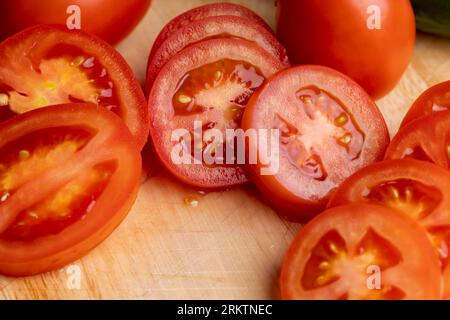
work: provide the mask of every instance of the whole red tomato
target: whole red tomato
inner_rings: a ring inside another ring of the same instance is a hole
[[[372,97],[379,98],[387,94],[397,84],[408,65],[412,56],[415,42],[415,23],[413,10],[409,0],[341,0],[335,1],[313,0],[278,0],[277,34],[280,40],[287,50],[292,63],[301,64],[317,64],[329,66],[346,74],[362,85]]]
[[[152,0],[43,0],[39,1],[33,0],[16,0],[12,1],[0,1],[0,40],[26,28],[38,24],[65,24],[69,20],[71,24],[75,22],[72,18],[79,13],[81,24],[81,29],[98,36],[113,44],[117,43],[130,33],[145,14]]]

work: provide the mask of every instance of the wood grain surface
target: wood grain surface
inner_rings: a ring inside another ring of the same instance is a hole
[[[283,221],[265,204],[261,201],[256,190],[251,186],[220,192],[201,194],[174,182],[151,156],[145,156],[146,166],[142,186],[137,201],[125,222],[102,244],[88,255],[65,269],[29,278],[10,278],[0,277],[0,298],[7,299],[226,299],[268,299],[279,297],[277,280],[281,263],[285,252],[300,226]],[[450,41],[427,35],[419,35],[413,61],[396,89],[387,97],[378,102],[389,126],[391,134],[395,133],[403,115],[418,95],[429,86],[450,79]],[[146,17],[129,37],[118,45],[118,49],[129,62],[140,81],[144,80],[147,57],[153,41],[163,25],[176,15],[188,9],[211,1],[191,0],[154,0],[151,8]],[[236,2],[246,5],[261,15],[273,26],[275,17],[274,0],[241,0]],[[79,273],[81,277],[78,287],[74,277]]]

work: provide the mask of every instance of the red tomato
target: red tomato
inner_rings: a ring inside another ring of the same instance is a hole
[[[144,16],[152,0],[46,0],[42,1],[28,0],[15,0],[13,1],[0,1],[0,39],[3,39],[11,35],[29,27],[40,24],[59,24],[66,25],[68,19],[72,21],[73,12],[67,8],[74,5],[79,6],[81,29],[85,31],[97,35],[113,45],[118,42],[131,32],[138,23]]]
[[[436,85],[430,88],[423,93],[414,103],[403,120],[401,127],[403,127],[407,124],[418,118],[437,112],[448,110],[450,109],[450,80]]]
[[[134,201],[140,181],[141,161],[139,151],[132,136],[119,117],[108,111],[95,105],[81,104],[70,104],[48,107],[31,111],[0,124],[0,273],[15,276],[27,276],[56,269],[81,257],[103,241],[119,224],[125,217]]]
[[[195,21],[210,17],[225,16],[237,16],[256,22],[266,29],[271,31],[271,29],[265,21],[255,13],[249,9],[241,5],[230,3],[212,3],[195,8],[181,14],[173,19],[161,30],[154,43],[150,56],[153,56],[163,42],[179,29],[184,27]]]
[[[364,204],[353,204],[331,209],[321,214],[305,226],[301,230],[288,252],[281,271],[281,293],[283,299],[318,300],[361,300],[365,299],[394,300],[402,299],[409,300],[437,299],[441,298],[441,277],[438,259],[423,229],[405,215],[401,214],[394,210],[380,206]]]
[[[278,164],[260,161],[264,158],[265,151],[253,140],[249,142],[249,150],[258,150],[258,162],[247,167],[253,180],[282,216],[295,221],[308,220],[325,207],[331,193],[343,180],[361,168],[382,158],[386,147],[389,142],[389,135],[382,115],[370,97],[352,80],[340,73],[329,68],[317,66],[299,66],[279,73],[270,79],[251,99],[245,112],[242,123],[242,129],[268,130],[273,129],[280,131],[280,152]],[[261,170],[267,166],[278,167],[278,171],[271,175],[261,175]]]
[[[236,166],[236,161],[225,161],[226,154],[234,156],[221,148],[225,143],[221,144],[208,135],[218,131],[225,137],[226,129],[239,129],[243,111],[251,95],[267,78],[284,67],[282,63],[267,51],[248,41],[240,39],[222,38],[204,41],[188,47],[167,62],[156,79],[149,97],[150,119],[151,126],[150,133],[157,153],[168,170],[185,183],[202,188],[222,188],[244,183],[247,179],[242,169]],[[207,158],[223,159],[223,163],[203,161]],[[174,157],[183,156],[186,161],[174,161]],[[195,121],[201,121],[201,128],[195,128]]]
[[[147,82],[146,87],[149,92],[154,81],[162,66],[174,55],[189,45],[206,39],[226,37],[240,38],[254,42],[280,60],[285,66],[289,66],[288,58],[284,49],[272,33],[265,28],[261,24],[247,18],[236,16],[216,16],[194,21],[185,26],[173,31],[164,42],[158,45],[158,49],[152,51],[148,61]]]
[[[398,82],[411,60],[415,43],[415,20],[413,10],[409,0],[348,0],[334,1],[312,0],[278,0],[277,34],[281,42],[286,48],[292,63],[305,64],[318,64],[328,66],[340,71],[354,79],[374,98],[379,98],[387,94]]]
[[[431,114],[427,116],[416,119],[404,126],[393,139],[386,152],[385,159],[396,159],[411,158],[435,163],[446,168],[450,168],[450,164],[449,160],[450,154],[450,110]]]
[[[14,115],[26,112],[43,106],[75,102],[87,102],[97,104],[114,112],[124,120],[138,143],[139,147],[143,147],[148,137],[148,111],[145,98],[141,88],[132,71],[123,58],[114,49],[101,40],[80,31],[69,31],[62,27],[46,26],[38,26],[26,30],[9,38],[0,44],[0,122]]]
[[[401,211],[420,223],[428,233],[429,237],[441,259],[444,267],[449,263],[450,230],[450,196],[448,192],[450,188],[450,173],[445,169],[430,163],[414,160],[398,160],[386,161],[371,165],[357,172],[341,184],[330,201],[329,208],[353,202],[366,202],[380,204]]]

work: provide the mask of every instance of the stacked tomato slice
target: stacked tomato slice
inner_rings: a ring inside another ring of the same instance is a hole
[[[300,233],[289,251],[282,269],[281,286],[283,297],[291,299],[329,298],[336,299],[450,299],[450,192],[449,152],[450,148],[450,83],[446,82],[429,89],[416,101],[407,115],[398,133],[388,147],[384,161],[365,167],[347,179],[334,191],[326,212],[313,219]]]
[[[56,269],[81,257],[105,239],[123,220],[134,202],[140,181],[141,165],[140,152],[148,138],[148,112],[144,95],[130,68],[125,61],[112,47],[102,40],[80,31],[68,31],[65,27],[51,26],[39,26],[31,28],[11,37],[0,44],[0,273],[10,275],[31,275]]]
[[[221,161],[209,162],[206,158],[216,158],[231,156],[231,151],[227,152],[219,140],[211,137],[212,133],[226,135],[226,130],[238,130],[241,126],[241,120],[248,102],[255,91],[272,75],[289,65],[285,51],[263,20],[250,10],[236,4],[213,4],[191,10],[172,20],[161,32],[154,44],[149,60],[147,79],[147,89],[149,93],[150,125],[150,132],[155,149],[159,157],[172,174],[185,183],[204,189],[229,187],[247,182],[247,178],[242,167],[238,166],[238,161]],[[183,161],[173,160],[180,157]],[[194,127],[197,122],[200,128]]]

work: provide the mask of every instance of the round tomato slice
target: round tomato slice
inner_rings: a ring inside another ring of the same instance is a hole
[[[450,168],[449,156],[450,158],[450,110],[431,114],[414,120],[403,127],[400,130],[393,139],[386,152],[385,159],[396,159],[411,158],[435,163],[446,168]]]
[[[169,38],[173,33],[195,21],[210,17],[225,16],[237,16],[256,22],[266,29],[272,31],[269,25],[259,16],[251,10],[239,4],[227,3],[212,3],[192,9],[181,14],[173,19],[161,30],[154,43],[150,56],[153,56],[155,52],[167,38]]]
[[[219,38],[223,37],[227,38],[231,37],[245,39],[254,42],[280,60],[285,66],[289,66],[289,62],[285,50],[272,33],[255,21],[246,18],[235,16],[217,16],[194,21],[186,26],[176,30],[155,50],[149,58],[148,65],[146,89],[150,91],[155,78],[163,65],[174,55],[189,45],[206,39]]]
[[[78,102],[85,102],[99,105],[114,112],[124,120],[140,147],[144,146],[148,137],[148,111],[144,95],[138,82],[124,59],[110,46],[100,39],[80,31],[70,31],[62,27],[52,26],[38,26],[26,30],[9,38],[0,44],[0,121],[7,119],[16,114],[20,114],[41,107],[51,105]]]
[[[242,168],[236,166],[237,161],[226,161],[236,154],[223,151],[227,129],[233,130],[239,128],[243,111],[253,92],[270,76],[284,67],[282,63],[265,50],[247,40],[224,38],[204,41],[186,48],[166,63],[156,79],[149,97],[150,119],[151,126],[150,133],[157,153],[168,170],[185,183],[202,188],[222,188],[245,183],[247,179]],[[215,139],[217,132],[223,136],[221,141]],[[219,161],[206,161],[207,156]]]
[[[430,115],[436,112],[445,111],[450,109],[450,80],[445,82],[441,83],[434,86],[425,91],[414,103],[403,120],[401,127],[403,127],[414,120],[422,117],[428,115]]]
[[[380,206],[365,204],[352,204],[331,209],[319,215],[302,229],[288,251],[282,268],[280,281],[282,298],[304,300],[396,300],[401,299],[410,300],[439,299],[441,295],[441,277],[438,259],[423,229],[411,219],[395,210]]]
[[[120,118],[108,111],[95,105],[83,104],[69,104],[49,107],[31,111],[0,124],[0,274],[16,276],[27,276],[56,269],[81,257],[102,242],[123,220],[134,202],[140,182],[141,164],[140,152],[133,138]]]
[[[401,211],[415,220],[427,230],[430,239],[434,245],[442,261],[444,268],[448,263],[449,259],[450,235],[450,196],[448,192],[450,188],[450,173],[445,169],[430,163],[408,159],[379,162],[359,171],[343,182],[333,195],[328,206],[333,207],[353,202],[366,202],[380,204]]]
[[[41,24],[65,24],[68,22],[72,22],[72,18],[79,10],[82,30],[98,36],[112,44],[117,43],[133,30],[133,29],[144,16],[151,3],[151,0],[129,0],[125,1],[121,0],[55,0],[41,0],[37,2],[34,0],[17,0],[13,1],[0,1],[0,40],[4,38],[29,27]]]
[[[253,180],[282,216],[295,221],[303,221],[309,219],[325,207],[331,193],[343,180],[359,169],[382,158],[390,137],[382,115],[372,100],[354,81],[338,72],[325,67],[315,66],[298,66],[279,73],[270,79],[251,99],[243,117],[242,126],[243,130],[276,130],[279,134],[279,157],[262,161],[266,156],[266,152],[255,139],[250,140],[248,150],[257,150],[258,159],[256,164],[249,163],[248,169]],[[262,169],[267,167],[276,168],[274,174],[262,174]]]

